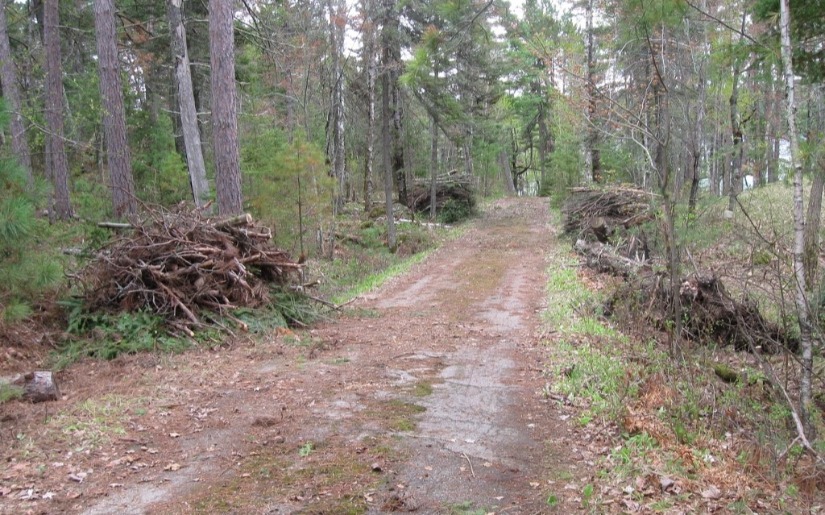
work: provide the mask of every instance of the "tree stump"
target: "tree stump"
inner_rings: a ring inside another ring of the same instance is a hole
[[[35,403],[58,400],[60,397],[60,393],[51,371],[36,371],[25,374],[16,379],[13,384],[20,386],[24,389],[23,399]]]

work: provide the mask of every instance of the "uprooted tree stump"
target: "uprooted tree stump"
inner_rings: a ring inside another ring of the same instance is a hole
[[[786,334],[780,327],[764,318],[755,303],[748,300],[740,301],[733,299],[719,279],[711,274],[693,274],[682,279],[677,286],[681,305],[684,335],[695,341],[710,342],[720,345],[732,345],[738,350],[760,351],[767,353],[775,353],[785,348],[796,352],[799,343]],[[600,243],[578,240],[574,248],[584,257],[588,266],[600,272],[623,277],[626,281],[609,303],[608,312],[614,312],[617,305],[634,298],[641,299],[641,303],[634,309],[655,324],[663,327],[671,306],[672,292],[670,282],[666,274],[655,272],[647,261],[627,258],[618,254],[612,246]]]
[[[228,311],[240,307],[258,307],[269,302],[270,286],[286,286],[296,278],[302,265],[292,261],[287,253],[274,247],[271,242],[272,234],[268,228],[256,226],[251,216],[246,214],[230,218],[213,220],[196,211],[150,213],[145,221],[132,221],[130,232],[115,239],[97,253],[95,258],[76,276],[83,291],[84,306],[90,311],[108,312],[146,310],[164,317],[170,325],[191,335],[191,328],[202,325],[200,312],[210,312],[230,316]]]

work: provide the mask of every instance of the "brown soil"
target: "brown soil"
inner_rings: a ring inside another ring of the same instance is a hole
[[[1,406],[0,439],[4,459],[0,473],[0,510],[5,513],[382,513],[414,511],[418,513],[539,513],[580,509],[579,495],[587,473],[558,407],[543,397],[545,348],[539,344],[540,316],[544,299],[544,248],[556,244],[543,199],[505,199],[493,205],[459,237],[409,272],[349,306],[347,313],[333,322],[302,332],[281,331],[261,340],[248,340],[176,356],[143,355],[75,365],[58,375],[64,399],[35,406],[14,402]]]

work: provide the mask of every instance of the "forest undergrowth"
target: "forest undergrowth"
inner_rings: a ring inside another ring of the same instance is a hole
[[[546,370],[548,382],[544,393],[562,409],[577,428],[586,457],[591,457],[597,471],[580,495],[583,508],[591,512],[618,511],[690,512],[719,510],[736,513],[809,511],[820,505],[823,476],[814,459],[799,444],[785,393],[795,395],[798,367],[795,356],[787,352],[769,356],[737,351],[731,346],[701,344],[682,338],[676,357],[669,352],[667,333],[651,326],[644,314],[648,301],[626,297],[618,308],[615,301],[606,306],[623,280],[587,269],[563,241],[550,252],[544,340],[550,354]],[[705,205],[692,231],[684,232],[684,242],[694,261],[690,266],[709,268],[733,284],[737,277],[763,273],[754,266],[777,270],[785,265],[762,258],[753,261],[765,243],[741,226],[776,228],[775,236],[784,225],[778,207],[782,193],[768,188],[742,200],[750,207],[748,220],[740,213],[731,221],[713,204]],[[784,308],[775,301],[782,295],[765,288],[759,291],[759,304],[775,321]],[[743,299],[752,289],[753,282],[736,282],[736,296]]]

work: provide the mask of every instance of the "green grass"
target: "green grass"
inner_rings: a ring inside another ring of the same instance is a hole
[[[448,513],[451,515],[484,515],[491,512],[484,508],[477,507],[472,501],[467,501],[454,504],[448,506]]]
[[[433,393],[433,386],[430,382],[421,381],[416,383],[413,389],[412,394],[417,397],[427,397]]]
[[[4,382],[0,382],[0,404],[2,404],[22,397],[24,392],[23,388]]]
[[[108,443],[114,438],[125,435],[128,419],[136,413],[140,408],[141,399],[128,397],[120,395],[111,394],[95,399],[88,399],[75,406],[60,412],[49,420],[49,426],[57,429],[70,438],[75,450],[82,450],[93,449]]]
[[[585,408],[579,421],[584,425],[594,418],[616,419],[621,413],[627,398],[633,398],[637,392],[637,387],[625,381],[628,370],[619,351],[614,353],[586,342],[572,344],[565,341],[558,341],[556,347],[564,359],[553,367],[554,376],[558,378],[554,386],[555,391],[584,402]]]
[[[332,302],[336,304],[342,304],[354,298],[374,290],[383,285],[387,280],[407,272],[415,265],[424,261],[431,251],[424,251],[392,264],[386,268],[377,272],[369,273],[359,279],[342,292],[337,294],[332,298]]]

